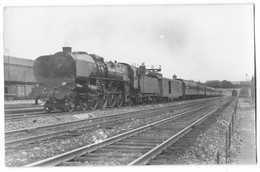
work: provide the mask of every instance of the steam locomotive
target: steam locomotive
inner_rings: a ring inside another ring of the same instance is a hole
[[[109,62],[105,62],[103,57],[93,54],[89,54],[86,52],[72,52],[70,47],[63,47],[63,52],[58,52],[53,55],[39,56],[34,63],[34,74],[37,82],[35,90],[36,93],[40,98],[45,100],[44,108],[47,112],[51,112],[54,109],[60,109],[66,111],[72,112],[75,108],[79,108],[83,110],[110,107],[120,107],[123,105],[147,103],[156,102],[169,101],[182,98],[192,98],[210,96],[218,96],[222,95],[221,91],[208,87],[179,79],[171,79],[163,77],[160,73],[161,69],[146,69],[146,65],[142,65],[139,67],[135,67],[125,63]]]

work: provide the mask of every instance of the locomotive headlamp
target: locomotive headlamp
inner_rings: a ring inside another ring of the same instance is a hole
[[[67,81],[63,81],[62,80],[61,85],[64,86],[68,85],[68,82]]]

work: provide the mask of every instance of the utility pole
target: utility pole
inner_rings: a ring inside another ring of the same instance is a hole
[[[10,85],[10,62],[9,51],[6,47],[5,52],[7,55],[7,62],[8,76],[8,88],[7,92],[9,93]]]

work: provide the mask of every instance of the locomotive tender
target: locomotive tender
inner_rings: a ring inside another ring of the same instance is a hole
[[[91,109],[110,107],[120,107],[124,104],[137,104],[153,102],[167,101],[182,98],[190,98],[206,96],[217,96],[221,95],[221,92],[213,88],[178,79],[173,79],[165,78],[158,72],[159,70],[148,69],[143,65],[138,68],[125,63],[109,62],[105,62],[103,58],[94,54],[89,54],[86,52],[72,52],[70,47],[63,47],[63,51],[55,53],[54,55],[39,56],[34,63],[34,72],[37,82],[35,90],[36,93],[40,98],[45,100],[44,109],[48,112],[54,109],[60,109],[71,112],[77,107],[80,107],[82,110]]]

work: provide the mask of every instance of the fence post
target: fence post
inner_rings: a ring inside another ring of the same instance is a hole
[[[234,108],[235,116],[236,118],[237,113],[237,109],[238,99],[238,97],[235,104],[235,110]]]
[[[215,160],[217,164],[220,164],[220,156],[219,149],[217,148],[214,153],[213,158],[213,163],[215,163]]]
[[[217,164],[220,164],[220,154],[218,150],[217,155]]]
[[[227,163],[227,158],[228,154],[227,156],[228,152],[228,131],[226,131],[226,165]]]
[[[228,147],[230,151],[231,143],[231,120],[228,128],[229,132],[228,136],[229,138],[229,140]]]
[[[233,136],[234,126],[234,110],[231,117],[232,119],[231,118],[232,121],[232,134]]]

